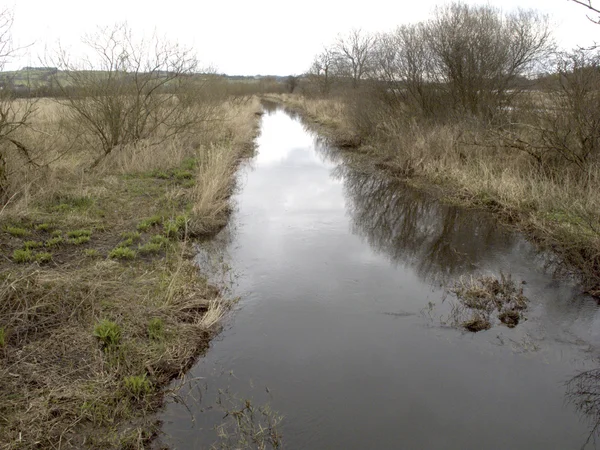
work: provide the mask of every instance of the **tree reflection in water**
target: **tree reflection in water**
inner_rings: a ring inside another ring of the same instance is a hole
[[[471,211],[440,203],[429,194],[417,191],[397,181],[340,165],[336,169],[336,176],[343,178],[354,232],[366,238],[371,247],[388,256],[396,263],[404,263],[414,267],[419,276],[430,282],[445,283],[461,275],[475,272],[485,259],[499,250],[509,248],[515,244],[515,236],[500,227],[492,217],[481,212]]]
[[[590,432],[582,448],[586,447],[592,441],[595,448],[596,439],[600,434],[600,367],[582,372],[570,379],[567,383],[566,399],[573,405],[585,420],[589,421],[590,425]]]

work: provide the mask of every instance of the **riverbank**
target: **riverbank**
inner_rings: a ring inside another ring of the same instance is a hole
[[[0,448],[141,448],[157,433],[157,424],[152,415],[163,403],[165,385],[188,369],[208,345],[231,301],[210,285],[194,262],[194,239],[208,239],[226,224],[230,213],[229,198],[233,190],[237,165],[242,158],[252,155],[261,110],[257,98],[243,102],[221,104],[218,118],[188,136],[175,138],[140,151],[140,145],[123,148],[108,157],[94,173],[85,172],[75,158],[63,158],[43,174],[43,185],[9,203],[0,214],[0,243],[4,252],[0,265]]]
[[[267,95],[266,99],[279,103],[300,114],[322,134],[338,146],[349,150],[369,166],[420,189],[428,190],[446,201],[469,207],[481,208],[491,211],[504,222],[519,229],[542,248],[552,250],[564,262],[560,269],[580,278],[586,292],[600,298],[600,226],[597,212],[600,208],[600,196],[594,187],[582,192],[578,180],[564,179],[559,183],[540,176],[534,176],[523,155],[499,148],[489,148],[475,143],[477,136],[473,136],[459,126],[420,127],[417,123],[406,135],[393,135],[387,142],[363,136],[352,128],[345,105],[338,99],[312,99],[297,95]]]

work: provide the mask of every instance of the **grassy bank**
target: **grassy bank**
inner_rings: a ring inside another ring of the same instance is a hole
[[[600,198],[597,187],[600,183],[600,172],[596,166],[590,166],[586,174],[587,180],[583,184],[580,176],[571,176],[572,172],[564,171],[557,177],[546,176],[538,170],[527,153],[504,147],[500,141],[490,140],[489,130],[465,120],[449,124],[428,124],[417,121],[399,126],[392,120],[381,119],[375,132],[368,134],[357,128],[355,114],[341,98],[307,98],[301,95],[270,95],[269,98],[299,112],[335,143],[361,155],[364,162],[421,189],[431,190],[445,200],[469,207],[480,207],[492,211],[506,222],[518,227],[542,247],[551,249],[561,257],[567,270],[573,269],[582,277],[585,289],[596,297],[600,296]]]
[[[212,110],[212,118],[189,132],[159,143],[141,142],[112,151],[93,172],[87,169],[93,157],[80,148],[40,167],[8,160],[13,178],[8,181],[14,193],[0,213],[0,299],[0,448],[142,448],[157,431],[151,415],[163,403],[163,389],[169,381],[186,370],[207,346],[229,304],[216,287],[210,285],[193,262],[193,239],[210,237],[226,223],[239,159],[252,154],[260,107],[257,98],[233,103],[225,100]],[[56,104],[45,100],[38,105],[32,129],[50,135],[60,119]]]

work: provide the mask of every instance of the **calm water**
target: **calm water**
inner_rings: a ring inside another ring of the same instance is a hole
[[[356,168],[303,127],[302,122],[277,109],[264,115],[257,155],[242,172],[233,225],[220,236],[235,280],[234,293],[242,298],[225,330],[188,376],[197,379],[187,400],[190,413],[180,404],[169,405],[163,415],[164,442],[178,449],[208,448],[217,438],[212,428],[221,422],[224,413],[213,405],[219,388],[259,404],[267,402],[284,417],[281,429],[287,449],[483,449],[580,449],[587,437],[590,425],[565,399],[565,382],[577,372],[590,367],[600,345],[600,316],[596,304],[565,282],[556,281],[544,269],[545,259],[519,236],[499,227],[489,216],[438,203],[427,196]],[[449,300],[444,301],[443,285],[469,274],[497,274],[502,271],[525,283],[525,293],[531,300],[527,321],[512,330],[500,325],[474,335],[441,325],[440,317],[447,313]],[[430,302],[435,304],[430,315],[423,312]]]

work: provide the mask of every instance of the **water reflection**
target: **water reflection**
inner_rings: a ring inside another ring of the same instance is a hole
[[[351,169],[346,166],[338,166],[336,176],[344,179],[344,186],[349,202],[348,207],[352,220],[353,232],[365,237],[370,246],[380,252],[388,255],[394,263],[403,263],[413,267],[422,278],[431,282],[444,282],[475,270],[489,257],[514,245],[515,238],[486,215],[462,210],[456,207],[442,204],[430,196],[410,188],[396,181]]]

